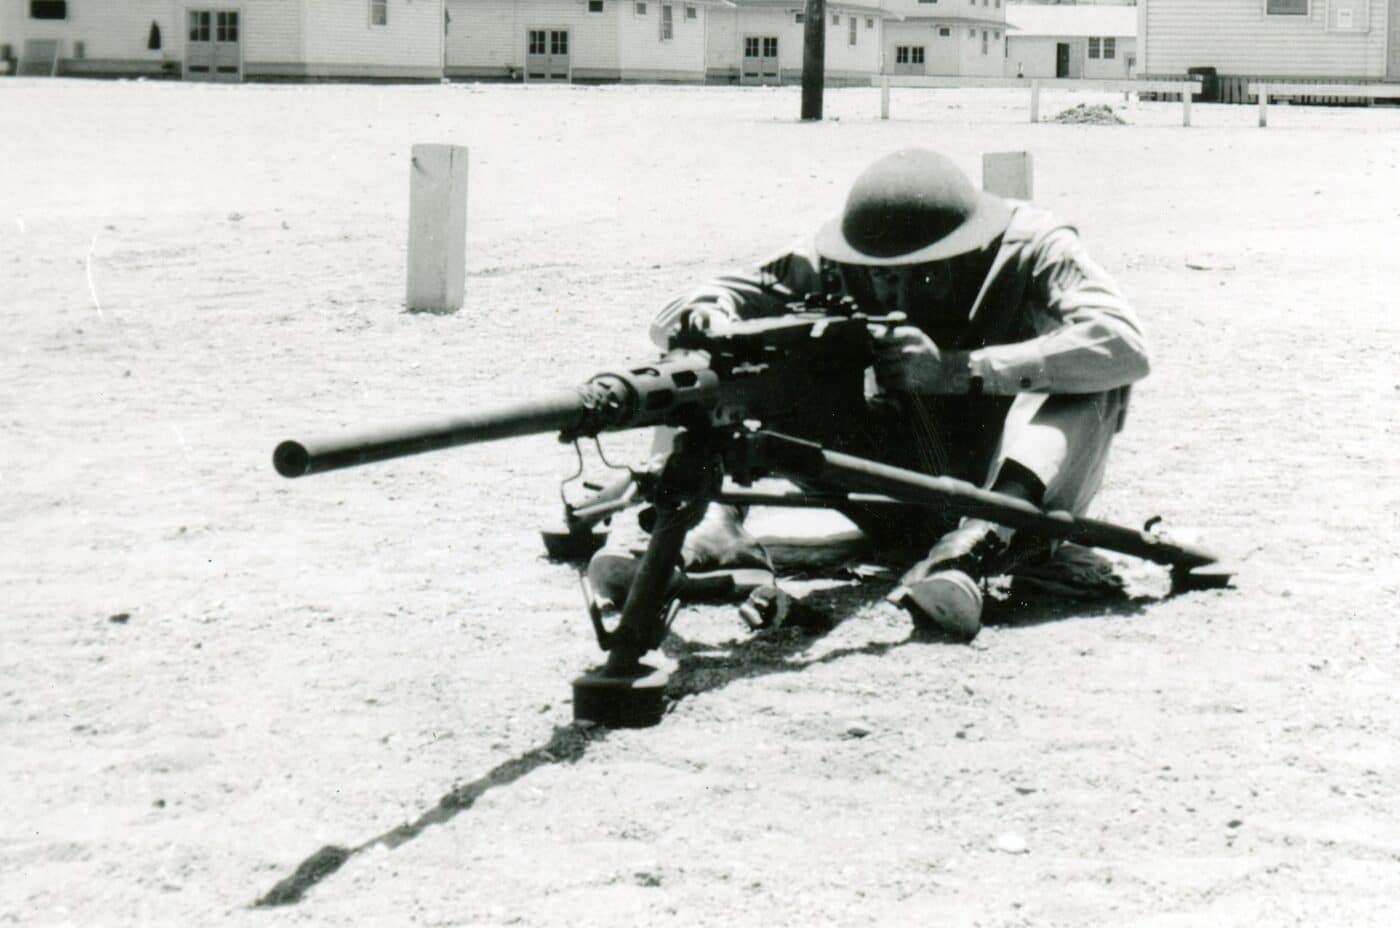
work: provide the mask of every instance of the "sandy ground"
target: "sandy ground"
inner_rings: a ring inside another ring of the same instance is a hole
[[[204,85],[0,80],[0,516],[7,527],[0,554],[0,923],[50,925],[894,925],[1394,925],[1400,918],[1397,389],[1400,109],[1275,108],[1262,131],[1252,108],[1198,105],[1186,130],[1177,104],[1046,94],[1045,113],[1082,101],[1111,103],[1129,126],[1029,125],[1023,94],[897,91],[886,123],[875,90],[830,91],[824,123],[799,124],[797,90]],[[1070,217],[1133,298],[1152,336],[1155,372],[1139,389],[1095,515],[1135,524],[1154,514],[1237,560],[1237,589],[1109,605],[1012,607],[969,647],[919,640],[877,584],[830,594],[841,624],[825,635],[749,634],[728,607],[687,609],[668,648],[681,665],[675,706],[656,729],[610,732],[571,725],[569,678],[596,659],[571,567],[544,560],[535,529],[555,518],[570,451],[541,436],[288,483],[271,471],[277,440],[502,402],[648,355],[644,324],[667,292],[780,246],[837,207],[847,183],[877,155],[911,144],[940,147],[976,174],[983,151],[1031,150],[1039,201]],[[409,147],[419,141],[471,146],[468,307],[452,316],[403,312]]]

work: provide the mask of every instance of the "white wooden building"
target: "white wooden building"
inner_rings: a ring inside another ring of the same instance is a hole
[[[729,4],[727,0],[461,0],[446,0],[448,19],[445,69],[447,77],[539,81],[703,81],[706,70],[707,27],[712,15]]]
[[[1004,71],[1006,20],[1003,0],[885,0],[886,9],[900,18],[887,24],[884,48],[883,72],[900,75],[971,76],[1002,76]]]
[[[708,23],[707,80],[712,83],[776,84],[800,83],[804,52],[804,4],[799,0],[735,0],[731,8],[714,10]],[[849,2],[826,2],[825,53],[825,82],[829,86],[851,83],[868,85],[871,76],[879,72],[887,13],[877,1]]]
[[[442,76],[444,0],[109,0],[0,0],[0,41],[23,68],[41,74],[43,61],[52,58],[55,73],[75,75],[166,75],[195,80],[294,79],[436,79]]]
[[[1400,81],[1400,0],[1138,0],[1138,71],[1149,76],[1180,75],[1193,68],[1214,68],[1227,91],[1255,78],[1363,81]]]
[[[1005,75],[1013,77],[1048,78],[1125,79],[1135,72],[1137,36],[1137,10],[1128,5],[1067,5],[1011,4],[1006,11],[1007,32]]]

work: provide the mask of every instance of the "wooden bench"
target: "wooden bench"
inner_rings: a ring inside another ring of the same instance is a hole
[[[1312,96],[1345,97],[1369,99],[1400,99],[1400,83],[1384,83],[1324,84],[1289,82],[1257,82],[1248,84],[1248,92],[1258,97],[1260,127],[1267,127],[1267,109],[1270,96]]]
[[[1181,95],[1183,107],[1183,126],[1190,126],[1192,95],[1201,91],[1201,79],[1182,80],[1109,79],[1039,78],[948,77],[880,74],[875,79],[881,88],[881,119],[888,119],[890,88],[895,87],[959,89],[970,88],[1028,88],[1030,92],[1030,122],[1040,122],[1040,93],[1042,89],[1103,90],[1130,92],[1154,91]]]

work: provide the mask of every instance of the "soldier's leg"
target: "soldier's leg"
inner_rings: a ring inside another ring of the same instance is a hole
[[[1047,509],[1063,509],[1077,515],[1084,512],[1101,485],[1111,443],[1122,416],[1123,391],[1077,396],[1020,396],[1012,405],[990,463],[986,487],[1031,501]],[[940,539],[926,557],[907,573],[889,598],[907,608],[917,624],[926,624],[969,639],[980,630],[982,598],[980,583],[986,576],[1014,565],[1013,531],[980,519],[967,519]]]

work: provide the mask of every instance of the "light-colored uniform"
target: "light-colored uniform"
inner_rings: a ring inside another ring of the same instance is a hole
[[[895,463],[991,486],[1005,460],[1012,459],[1034,473],[1046,486],[1045,507],[1083,513],[1100,485],[1112,436],[1122,425],[1128,386],[1149,372],[1142,330],[1117,285],[1087,253],[1075,230],[1039,208],[1013,200],[1010,223],[991,253],[959,266],[984,274],[974,295],[967,280],[971,309],[954,344],[938,345],[947,363],[963,365],[980,388],[975,394],[923,397],[892,433],[905,448],[881,456]],[[686,309],[705,309],[733,318],[751,318],[786,313],[790,303],[812,293],[836,293],[869,300],[862,269],[836,265],[818,257],[810,235],[751,274],[726,275],[680,294],[663,308],[652,324],[651,337],[661,345]],[[889,434],[853,442],[853,454],[889,442]]]

